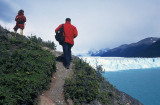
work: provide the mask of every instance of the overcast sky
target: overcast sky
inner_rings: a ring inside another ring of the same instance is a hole
[[[57,45],[57,50],[62,50],[61,48],[55,40],[55,28],[60,24],[64,23],[66,18],[71,18],[71,23],[78,28],[78,36],[75,40],[75,44],[72,50],[75,54],[76,53],[86,52],[91,49],[113,48],[123,44],[127,44],[135,42],[148,37],[160,37],[160,0],[0,0],[0,24],[5,27],[12,31],[15,24],[14,18],[17,14],[18,10],[23,9],[27,19],[26,26],[24,30],[24,33],[26,36],[35,35],[42,38],[44,41],[49,40],[54,41]]]

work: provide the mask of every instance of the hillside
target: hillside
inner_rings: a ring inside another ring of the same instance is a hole
[[[23,105],[32,105],[37,97],[39,93],[40,93],[45,89],[47,89],[51,78],[53,73],[56,71],[55,61],[55,57],[47,51],[43,50],[42,46],[46,45],[49,46],[54,44],[55,43],[51,43],[43,42],[34,36],[33,37],[29,37],[27,38],[23,36],[17,35],[17,37],[13,37],[14,33],[12,33],[0,27],[0,105]],[[55,49],[54,45],[51,48]]]
[[[148,38],[141,40],[138,42],[130,44],[125,44],[113,49],[109,50],[105,53],[104,53],[100,56],[105,57],[159,57],[160,55],[159,50],[154,50],[157,49],[158,49],[158,42],[157,42],[160,38],[157,38],[152,37]],[[147,54],[145,53],[148,52]]]
[[[6,30],[0,27],[0,85],[0,104],[5,105],[10,105],[14,104],[19,105],[32,105],[37,103],[37,100],[39,105],[43,105],[49,103],[52,105],[74,105],[72,104],[89,105],[142,105],[140,102],[126,94],[118,90],[102,77],[101,72],[101,68],[94,69],[85,62],[81,60],[76,56],[72,56],[72,62],[70,70],[65,69],[62,62],[63,60],[61,56],[62,52],[55,51],[55,46],[53,42],[43,42],[41,38],[37,38],[34,36],[28,37],[17,35],[17,37],[13,37],[13,33]],[[39,100],[36,98],[39,97]]]
[[[77,57],[76,56],[72,56],[73,62],[72,60],[71,66],[69,70],[64,67],[62,61],[61,57],[62,53],[57,51],[55,51],[45,47],[44,49],[48,50],[49,51],[54,55],[57,57],[56,65],[57,69],[57,71],[52,77],[50,85],[50,89],[46,91],[40,96],[40,100],[39,105],[49,104],[50,105],[142,105],[140,102],[123,92],[121,92],[115,88],[107,81],[106,81],[98,71],[94,69],[88,65],[88,64]],[[101,69],[100,67],[99,70]]]

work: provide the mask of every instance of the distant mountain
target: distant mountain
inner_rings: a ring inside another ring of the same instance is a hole
[[[92,56],[97,53],[98,50],[94,49],[90,49],[87,54],[91,56]]]
[[[90,50],[86,53],[81,53],[75,55],[79,57],[83,57],[96,56],[100,56],[109,50],[109,48],[105,48],[107,49],[95,50],[97,49],[92,49]]]
[[[160,57],[160,40],[157,41],[150,46],[144,50],[143,49],[140,53],[136,53],[135,56],[144,57]]]
[[[157,45],[159,41],[157,40],[160,40],[160,38],[150,37],[145,39],[138,41],[140,42],[129,44],[125,44],[115,48],[107,51],[107,52],[102,54],[101,56],[104,57],[149,57],[153,56],[152,54],[159,55],[155,53],[158,51],[156,50],[159,46]],[[155,50],[151,51],[150,50],[154,49]],[[150,52],[151,55],[149,55],[149,51]],[[146,52],[147,50],[147,54]]]
[[[99,50],[93,49],[89,51],[88,50],[88,55],[93,56],[100,56],[105,53],[110,49],[108,48],[103,49]]]
[[[76,54],[76,56],[81,57],[87,57],[92,56],[87,53],[79,53],[81,54]]]

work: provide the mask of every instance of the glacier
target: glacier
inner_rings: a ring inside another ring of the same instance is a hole
[[[160,58],[133,58],[117,57],[80,57],[80,58],[88,63],[94,68],[96,68],[96,65],[101,65],[105,72],[106,71],[117,71],[126,70],[141,69],[156,68],[160,67]]]

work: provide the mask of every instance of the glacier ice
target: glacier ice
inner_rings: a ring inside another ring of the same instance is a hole
[[[103,69],[106,71],[114,71],[127,70],[136,69],[140,69],[155,68],[160,67],[160,58],[132,58],[116,57],[81,57],[81,59],[82,59],[91,65],[92,67],[96,68],[96,64],[98,65],[102,65]]]

